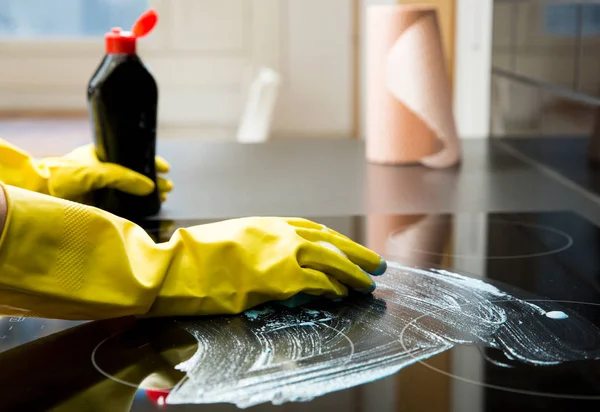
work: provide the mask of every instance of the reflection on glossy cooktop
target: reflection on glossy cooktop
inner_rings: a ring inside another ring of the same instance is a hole
[[[118,411],[193,408],[169,403],[204,402],[203,410],[234,410],[234,404],[254,410],[274,409],[270,402],[283,403],[284,410],[322,409],[351,410],[451,410],[455,411],[523,409],[544,410],[598,410],[600,403],[600,307],[600,229],[573,213],[427,215],[312,218],[369,246],[395,262],[381,280],[374,296],[354,296],[340,303],[316,301],[295,310],[268,304],[239,316],[148,320],[124,319],[88,323],[18,318],[0,318],[0,363],[4,410],[84,410],[89,409]],[[146,229],[158,242],[167,239],[175,228],[204,222],[151,222]]]

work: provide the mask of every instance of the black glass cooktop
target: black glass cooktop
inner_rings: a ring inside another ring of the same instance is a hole
[[[600,359],[600,292],[600,229],[572,212],[440,215],[387,215],[311,218],[374,249],[394,263],[373,296],[354,296],[343,302],[316,301],[294,310],[268,305],[239,316],[144,320],[128,318],[96,322],[73,322],[5,317],[0,319],[0,383],[3,389],[0,410],[100,410],[113,411],[192,410],[227,411],[242,406],[254,410],[451,411],[564,410],[600,410]],[[156,241],[166,240],[177,227],[208,223],[204,221],[166,221],[144,224]]]

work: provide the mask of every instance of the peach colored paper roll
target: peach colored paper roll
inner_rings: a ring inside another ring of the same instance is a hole
[[[420,163],[433,169],[454,166],[460,160],[460,148],[452,108],[451,89],[446,67],[435,8],[430,6],[399,5],[395,6],[370,6],[367,15],[367,109],[366,152],[367,160],[374,163],[393,164]]]

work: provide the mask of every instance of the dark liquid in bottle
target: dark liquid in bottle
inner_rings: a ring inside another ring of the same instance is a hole
[[[88,103],[94,138],[98,157],[101,161],[115,163],[144,175],[156,183],[156,167],[155,163],[158,90],[154,79],[136,54],[107,54],[90,82],[88,90]],[[98,190],[94,194],[94,205],[125,218],[141,218],[159,213],[161,202],[156,185],[154,192],[146,196],[138,196],[111,189]]]

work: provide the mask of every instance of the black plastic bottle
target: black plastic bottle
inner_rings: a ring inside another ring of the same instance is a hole
[[[90,82],[88,89],[88,105],[98,160],[119,164],[148,177],[156,183],[156,168],[155,164],[158,93],[157,85],[153,77],[136,53],[136,40],[150,32],[157,22],[157,12],[151,8],[137,20],[130,33],[115,27],[105,35],[106,54]],[[146,196],[137,196],[110,189],[102,189],[94,193],[94,202],[96,206],[123,217],[137,219],[158,214],[161,205],[158,189]]]

